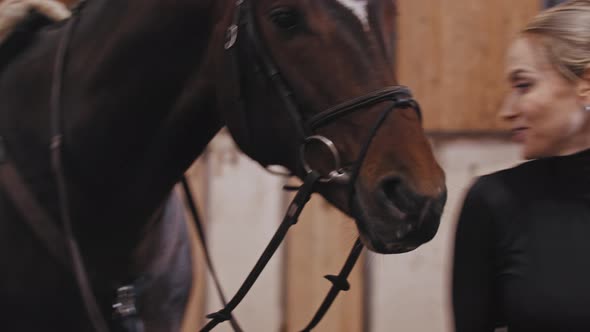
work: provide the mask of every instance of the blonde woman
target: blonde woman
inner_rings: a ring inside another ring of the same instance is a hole
[[[0,44],[11,33],[14,27],[28,15],[31,10],[35,10],[51,19],[52,20],[57,21],[65,19],[70,16],[70,12],[65,5],[58,1],[54,0],[0,0]]]
[[[506,76],[511,88],[500,116],[511,125],[514,140],[521,144],[523,157],[529,161],[516,167],[481,177],[473,185],[466,196],[456,232],[453,274],[453,305],[457,332],[493,331],[495,327],[506,326],[509,332],[535,331],[570,332],[590,332],[590,0],[573,0],[541,13],[525,28],[508,50]]]

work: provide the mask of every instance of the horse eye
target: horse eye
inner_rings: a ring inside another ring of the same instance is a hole
[[[289,30],[293,29],[299,26],[301,22],[302,18],[298,11],[290,8],[279,8],[272,11],[270,15],[271,21],[278,27],[282,29]]]

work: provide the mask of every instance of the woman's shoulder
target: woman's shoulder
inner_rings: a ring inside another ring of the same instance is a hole
[[[468,191],[468,196],[476,196],[493,206],[511,204],[516,204],[532,196],[541,192],[544,181],[547,177],[546,170],[543,163],[537,160],[525,162],[510,168],[500,170],[495,172],[480,176],[476,178]]]

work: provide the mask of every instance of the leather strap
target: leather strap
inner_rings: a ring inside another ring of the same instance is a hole
[[[299,111],[298,103],[295,98],[295,95],[291,88],[283,77],[277,66],[270,55],[266,50],[264,43],[260,38],[261,35],[257,29],[256,22],[254,15],[254,10],[252,1],[244,0],[240,7],[236,10],[243,10],[242,19],[242,23],[246,29],[247,46],[254,50],[259,64],[263,72],[272,84],[283,103],[283,108],[288,114],[296,128],[296,133],[300,143],[302,143],[304,138],[312,134],[309,128],[305,126],[302,115]]]
[[[306,332],[310,331],[317,326],[329,309],[340,291],[347,291],[350,289],[350,285],[347,279],[361,254],[364,247],[358,237],[343,267],[338,275],[328,275],[324,277],[331,282],[332,286],[316,313],[310,322],[301,332]]]
[[[390,101],[394,102],[396,108],[400,108],[409,107],[414,109],[420,118],[422,117],[420,108],[417,102],[412,97],[411,91],[407,87],[401,86],[390,86],[356,98],[347,101],[343,103],[330,108],[312,117],[308,122],[308,126],[313,129],[315,129],[331,122],[338,118],[350,113],[381,102]]]
[[[13,163],[8,157],[8,152],[1,136],[0,139],[0,183],[7,196],[21,215],[22,219],[58,262],[66,269],[71,270],[71,266],[67,250],[63,241],[64,237],[55,220],[51,218],[32,193],[28,189],[27,185]]]
[[[296,224],[305,204],[308,202],[320,177],[319,173],[313,171],[308,174],[302,186],[287,209],[287,212],[282,222],[268,245],[250,273],[234,296],[225,307],[217,312],[207,315],[212,320],[201,329],[201,332],[211,331],[217,325],[231,318],[232,311],[236,308],[246,295],[257,279],[278,248],[292,225]]]
[[[217,273],[214,267],[208,247],[206,236],[203,223],[199,215],[196,201],[193,196],[192,191],[185,175],[181,181],[181,182],[185,198],[185,202],[189,208],[194,222],[196,226],[197,232],[203,249],[205,260],[214,283],[219,298],[224,307],[227,307],[227,301],[225,296]],[[233,315],[231,315],[229,319],[231,325],[234,331],[239,332],[243,331]]]
[[[97,332],[109,332],[108,325],[103,315],[93,292],[81,252],[72,229],[71,213],[69,203],[66,182],[62,163],[63,145],[63,140],[61,104],[62,100],[63,80],[65,73],[65,65],[69,43],[75,26],[80,16],[78,11],[66,23],[65,31],[59,43],[54,66],[54,79],[51,86],[50,103],[50,121],[52,137],[50,148],[52,170],[57,186],[59,205],[59,212],[63,227],[64,238],[70,255],[73,272],[89,319]],[[80,2],[79,11],[84,2]]]

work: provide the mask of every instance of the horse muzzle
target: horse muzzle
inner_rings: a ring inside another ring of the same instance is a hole
[[[401,179],[396,177],[392,177],[381,181],[376,190],[369,193],[358,188],[352,203],[353,212],[357,217],[357,225],[359,229],[361,240],[371,250],[378,253],[387,254],[408,252],[431,240],[437,232],[447,196],[446,189],[441,189],[439,194],[434,197],[420,195],[411,190],[407,184]]]

